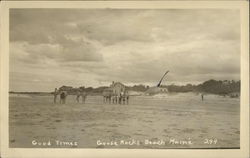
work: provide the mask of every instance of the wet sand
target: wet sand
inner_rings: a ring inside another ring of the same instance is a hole
[[[10,95],[9,115],[10,147],[17,148],[239,148],[240,142],[240,99],[223,97],[214,95],[206,95],[204,101],[201,101],[201,97],[192,93],[181,93],[175,94],[152,96],[131,96],[128,105],[110,104],[104,104],[101,96],[88,96],[85,104],[75,102],[75,96],[68,96],[66,104],[53,104],[53,96],[25,95]],[[39,145],[38,142],[45,143]]]

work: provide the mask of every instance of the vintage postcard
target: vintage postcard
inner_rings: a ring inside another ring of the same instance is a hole
[[[180,158],[185,157],[236,158],[247,158],[249,154],[249,41],[248,9],[249,3],[245,1],[232,2],[187,2],[183,1],[173,2],[154,1],[126,2],[113,1],[83,2],[47,2],[2,2],[1,8],[1,157],[135,157],[173,157]]]

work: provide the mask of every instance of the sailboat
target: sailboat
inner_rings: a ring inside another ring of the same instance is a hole
[[[145,93],[149,95],[154,95],[162,93],[168,93],[168,89],[165,87],[161,87],[162,80],[163,80],[165,76],[170,72],[168,71],[166,71],[164,75],[162,77],[157,85],[149,88]]]

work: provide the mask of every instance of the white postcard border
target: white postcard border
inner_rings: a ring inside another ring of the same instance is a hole
[[[0,99],[1,107],[1,156],[14,158],[15,157],[86,157],[162,157],[180,158],[185,157],[199,158],[197,157],[210,158],[236,158],[247,158],[249,155],[249,36],[248,38],[249,32],[249,2],[245,1],[186,1],[81,1],[61,1],[63,2],[55,1],[21,1],[3,1],[1,4],[1,70],[1,81],[0,79],[1,93]],[[230,9],[232,8],[241,10],[241,102],[240,143],[240,149],[192,149],[67,149],[45,149],[13,148],[9,148],[9,125],[8,114],[9,110],[8,106],[9,74],[9,12],[10,8],[121,8],[119,9],[132,8],[165,9],[169,8],[202,9],[214,8],[221,9]]]

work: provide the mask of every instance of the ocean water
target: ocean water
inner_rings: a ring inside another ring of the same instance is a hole
[[[53,96],[25,95],[11,95],[9,99],[9,115],[10,147],[39,148],[112,148],[131,148],[135,149],[140,148],[207,148],[240,148],[240,99],[224,97],[216,95],[205,95],[203,102],[200,95],[193,93],[177,93],[175,94],[162,94],[151,96],[130,96],[129,104],[115,104],[103,103],[103,96],[88,96],[85,103],[76,103],[76,96],[68,96],[65,104],[53,103]],[[52,145],[38,145],[33,142],[51,142]],[[56,142],[77,142],[76,146],[69,143],[61,144]]]

